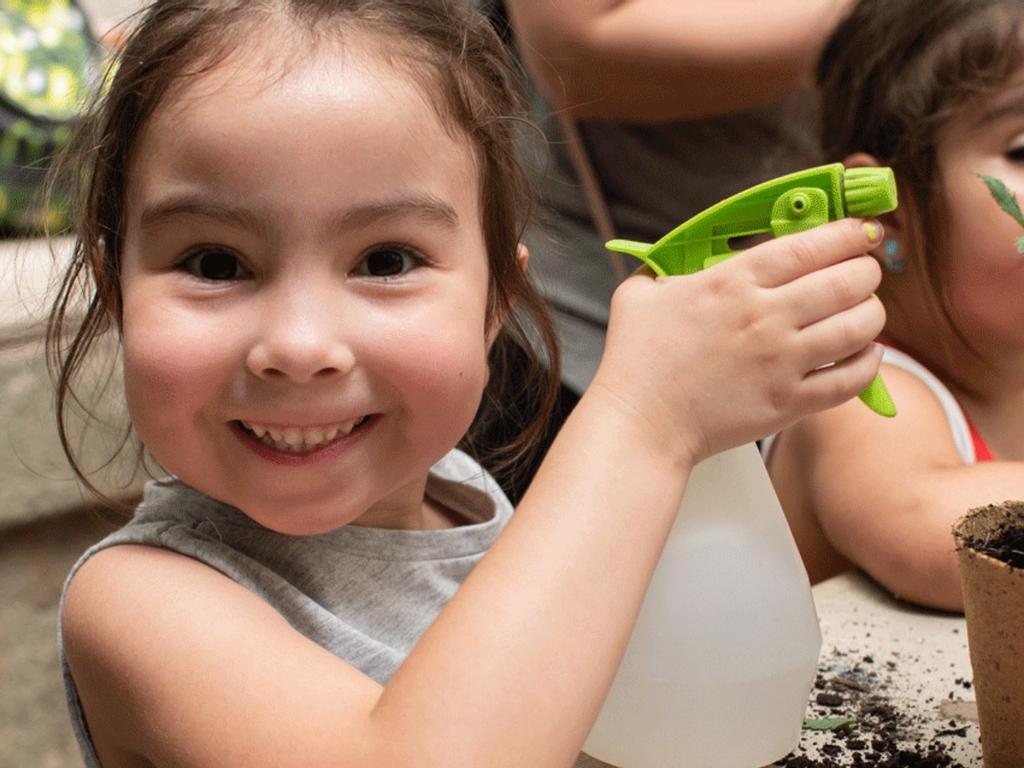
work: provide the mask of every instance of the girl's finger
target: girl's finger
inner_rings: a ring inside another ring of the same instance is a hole
[[[778,289],[782,302],[789,310],[796,326],[802,328],[823,320],[837,313],[855,306],[869,298],[881,282],[882,273],[877,261],[868,255],[852,258],[798,278]]]
[[[805,327],[799,332],[798,337],[802,350],[802,359],[804,370],[811,371],[836,361],[849,359],[871,344],[883,329],[885,321],[885,310],[877,297],[872,296],[858,304]]]
[[[806,376],[799,386],[799,395],[803,404],[818,410],[825,410],[839,405],[854,397],[867,388],[878,372],[882,356],[882,348],[877,344],[871,344],[838,363],[813,371]]]
[[[753,247],[741,256],[751,271],[757,284],[769,288],[777,287],[850,258],[864,254],[878,245],[882,238],[883,230],[880,224],[874,220],[842,219],[805,232],[784,236]]]

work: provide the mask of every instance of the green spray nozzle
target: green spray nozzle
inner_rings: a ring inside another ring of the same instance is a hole
[[[894,210],[897,206],[896,185],[892,169],[884,167],[845,168],[840,162],[793,173],[762,183],[722,201],[691,218],[652,244],[625,240],[612,240],[605,244],[609,250],[630,254],[643,261],[659,276],[694,274],[741,252],[745,243],[766,236],[774,237],[803,231],[847,216],[870,217]],[[896,408],[882,378],[878,376],[859,397],[875,412],[890,417],[895,416]]]

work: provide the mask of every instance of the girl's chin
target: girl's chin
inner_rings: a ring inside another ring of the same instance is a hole
[[[357,494],[350,491],[304,498],[294,486],[276,488],[262,483],[240,489],[236,488],[212,487],[199,482],[193,484],[185,477],[180,477],[182,481],[221,503],[236,509],[246,517],[264,528],[281,534],[293,536],[308,536],[326,533],[351,523],[361,516],[370,502],[364,498],[360,504]]]
[[[289,536],[309,536],[327,533],[347,525],[375,528],[419,530],[423,528],[423,504],[426,475],[422,479],[402,486],[399,491],[383,498],[373,495],[372,490],[352,488],[333,495],[307,499],[297,498],[294,493],[282,492],[280,496],[274,496],[270,493],[252,494],[231,504],[252,520],[267,529]]]
[[[283,508],[287,510],[286,517],[281,514],[281,507],[272,510],[240,508],[246,516],[265,528],[281,534],[292,536],[311,536],[327,533],[349,524],[359,516],[354,513],[350,515],[339,514],[342,510],[339,505],[325,509],[321,507],[305,509],[294,504]]]

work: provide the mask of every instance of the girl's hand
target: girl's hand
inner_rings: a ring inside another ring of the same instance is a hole
[[[865,389],[878,370],[880,354],[871,342],[883,328],[886,313],[873,293],[882,278],[877,261],[864,254],[881,240],[882,228],[876,223],[846,218],[803,233],[777,238],[696,275],[656,278],[644,267],[623,283],[613,297],[605,354],[588,395],[631,413],[647,429],[656,450],[671,451],[683,462],[694,463],[712,454],[774,432],[808,413],[835,406]]]

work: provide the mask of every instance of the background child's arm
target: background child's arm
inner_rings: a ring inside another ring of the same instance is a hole
[[[963,610],[959,576],[951,529],[954,521],[970,508],[1024,496],[1024,462],[989,462],[966,466],[955,447],[946,416],[933,394],[919,379],[901,369],[883,365],[883,374],[900,412],[895,419],[882,419],[852,402],[807,418],[780,435],[769,462],[772,477],[814,580],[836,569],[827,562],[836,552],[902,598],[930,606],[952,610]]]
[[[871,246],[861,223],[846,220],[762,245],[696,276],[654,279],[647,272],[628,279],[616,294],[605,355],[593,386],[578,404],[506,530],[384,688],[296,633],[264,602],[214,571],[177,555],[145,548],[117,547],[98,554],[79,571],[67,594],[64,622],[67,655],[101,753],[142,755],[157,766],[433,766],[451,768],[505,765],[562,768],[573,762],[608,690],[693,464],[707,455],[767,433],[814,409],[833,406],[863,390],[879,366],[869,342],[882,328],[885,314],[872,294],[880,279],[876,261],[860,255]],[[818,373],[815,368],[838,358],[846,363]]]
[[[648,122],[688,119],[758,106],[776,100],[808,79],[824,40],[848,5],[848,0],[781,0],[769,3],[744,0],[717,0],[713,4],[679,0],[603,0],[554,3],[549,0],[506,0],[522,51],[549,99],[558,107],[567,109],[576,117]]]

